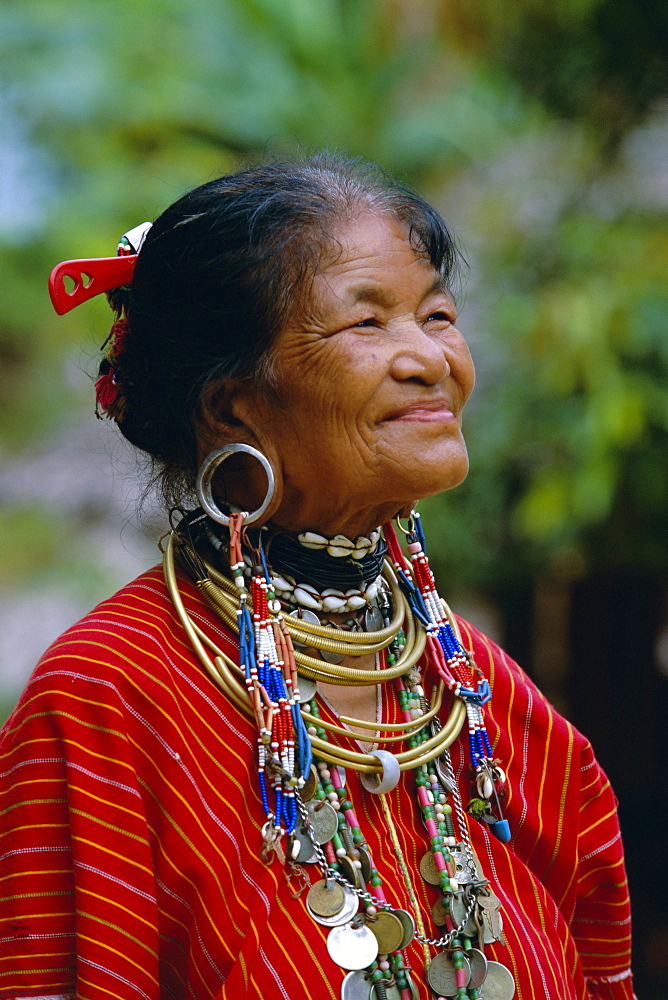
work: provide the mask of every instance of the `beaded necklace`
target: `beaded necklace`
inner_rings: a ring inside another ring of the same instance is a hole
[[[403,556],[395,533],[390,527],[386,532],[389,547],[398,575],[400,584],[407,596],[413,613],[423,622],[427,633],[427,642],[432,664],[453,695],[465,701],[468,722],[470,759],[475,778],[474,795],[467,807],[474,817],[489,823],[491,831],[502,843],[509,842],[511,835],[509,826],[502,814],[502,801],[505,796],[505,774],[494,757],[486,728],[482,707],[492,698],[489,683],[464,650],[443,608],[426,554],[426,545],[419,514],[413,511],[406,532],[413,570],[414,583],[405,571]],[[497,812],[493,811],[490,800],[494,796]]]
[[[403,1000],[417,995],[403,951],[415,937],[424,951],[427,980],[436,997],[477,1000],[488,964],[506,986],[497,995],[505,1000],[513,996],[512,977],[502,965],[487,962],[481,948],[502,935],[498,902],[478,868],[468,837],[464,812],[447,750],[466,717],[475,792],[466,809],[503,841],[511,836],[500,813],[505,776],[494,758],[482,712],[490,696],[489,685],[462,646],[454,620],[437,594],[418,515],[412,514],[405,531],[411,562],[407,563],[391,524],[383,529],[391,564],[386,563],[382,581],[389,590],[377,603],[384,625],[367,636],[347,632],[338,642],[347,655],[362,655],[374,648],[382,660],[378,671],[363,671],[325,662],[295,650],[293,640],[320,650],[328,648],[330,630],[278,611],[271,572],[261,542],[249,550],[243,535],[243,511],[230,516],[229,560],[231,581],[203,562],[182,525],[170,537],[165,558],[165,575],[175,606],[199,657],[232,701],[254,718],[257,735],[258,786],[266,818],[262,831],[264,859],[285,861],[309,883],[302,865],[319,864],[324,878],[310,887],[305,904],[313,919],[330,928],[327,944],[332,959],[350,972],[343,983],[342,1000],[357,998],[363,982],[373,991],[375,1000],[386,1000],[392,989]],[[300,674],[339,683],[393,683],[403,723],[386,725],[343,717],[344,724],[386,733],[373,738],[380,743],[406,742],[408,749],[396,754],[375,750],[366,755],[331,742],[330,736],[356,738],[347,730],[322,720],[314,696],[301,705]],[[401,769],[414,769],[418,804],[431,846],[419,865],[422,876],[441,891],[432,918],[446,930],[440,938],[428,936],[384,792],[398,783]],[[362,772],[360,780],[368,791],[381,793],[382,809],[414,913],[395,908],[387,900],[346,787],[343,764]],[[233,664],[188,616],[179,597],[173,564],[175,539],[179,558],[209,603],[239,635],[239,665]],[[424,652],[438,679],[430,706],[417,665]],[[446,686],[453,695],[456,710],[442,728],[436,715]],[[430,948],[444,949],[432,958]],[[406,619],[406,634],[398,625]]]
[[[432,912],[435,924],[445,925],[446,934],[436,939],[427,936],[413,885],[413,880],[394,829],[393,817],[385,796],[381,799],[387,827],[412,906],[413,915],[390,904],[384,893],[381,876],[373,863],[341,772],[316,759],[320,782],[314,798],[320,803],[308,814],[302,806],[303,830],[309,834],[315,855],[297,857],[302,863],[320,862],[325,879],[310,888],[306,906],[313,919],[329,927],[343,927],[329,953],[346,969],[352,970],[343,984],[342,999],[360,995],[355,991],[362,980],[372,985],[375,1000],[384,1000],[394,985],[403,1000],[416,996],[410,965],[404,952],[414,937],[422,946],[428,982],[435,992],[463,1000],[478,1000],[489,963],[474,941],[478,932],[477,924],[469,926],[475,909],[480,908],[474,891],[467,896],[462,892],[476,880],[476,888],[488,894],[487,881],[479,878],[449,757],[446,753],[449,795],[433,764],[421,766],[416,773],[417,795],[431,847],[419,866],[425,880],[439,887],[441,895]],[[333,880],[350,882],[362,903],[356,930],[346,896],[340,899],[338,912],[331,914],[337,902],[326,897]],[[310,821],[328,802],[338,813],[338,830],[329,841],[320,845],[317,838],[321,825]],[[364,925],[376,938],[379,955],[362,970],[358,964],[366,958],[359,938]],[[407,687],[396,681],[402,712],[408,712]],[[457,837],[452,819],[453,807],[449,799],[454,802],[461,837]],[[432,959],[430,947],[445,948]],[[310,709],[318,719],[317,705],[313,703]],[[454,900],[457,904],[459,916],[455,916]],[[366,883],[365,894],[359,872]],[[408,687],[419,688],[413,681]],[[352,927],[346,936],[345,926]]]

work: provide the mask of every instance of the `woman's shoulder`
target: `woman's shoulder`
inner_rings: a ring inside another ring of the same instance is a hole
[[[479,627],[455,613],[455,618],[460,631],[462,643],[465,649],[472,653],[476,664],[490,681],[504,684],[513,682],[529,685],[535,692],[537,689],[521,666],[507,654],[499,644],[487,635]]]
[[[102,666],[106,663],[125,663],[129,668],[134,661],[144,660],[152,648],[166,647],[173,644],[176,630],[175,614],[169,598],[160,567],[156,566],[142,574],[96,606],[59,636],[47,649],[38,664],[32,679],[53,667],[55,663],[64,660]]]
[[[88,712],[113,709],[127,717],[145,706],[177,702],[181,695],[206,694],[209,685],[203,669],[193,652],[169,595],[160,566],[142,574],[93,609],[56,639],[41,657],[15,710],[18,714],[28,706],[59,714],[66,703],[81,702]],[[182,579],[180,583],[181,595],[190,612],[217,630],[217,641],[228,653],[231,640],[203,603],[194,587]]]
[[[491,714],[502,731],[519,734],[526,731],[540,739],[549,731],[555,744],[570,748],[569,754],[576,748],[581,753],[591,749],[589,742],[551,703],[519,664],[503,650],[501,646],[468,621],[456,615],[464,647],[472,653],[476,664],[489,681],[492,694],[491,704],[487,711]]]

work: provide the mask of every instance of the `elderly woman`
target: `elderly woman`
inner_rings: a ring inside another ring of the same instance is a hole
[[[108,291],[116,315],[97,385],[98,405],[161,470],[173,529],[163,541],[164,567],[146,572],[64,634],[45,654],[3,733],[1,997],[8,998],[336,998],[370,1000],[425,998],[631,998],[628,900],[614,798],[586,740],[556,713],[516,665],[484,635],[451,613],[435,588],[416,502],[460,483],[468,468],[461,413],[474,385],[473,367],[449,288],[456,256],[446,225],[423,200],[366,166],[326,156],[243,171],[199,187],[121,241],[118,258],[66,263],[52,275],[52,296],[60,313],[99,291]],[[69,294],[62,283],[66,273],[77,281]]]

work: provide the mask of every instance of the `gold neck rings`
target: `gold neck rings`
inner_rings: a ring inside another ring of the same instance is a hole
[[[391,644],[405,621],[406,625],[406,642],[396,663],[381,670],[371,671],[327,662],[297,650],[294,654],[300,673],[315,680],[341,685],[376,685],[404,675],[416,664],[424,652],[427,636],[415,619],[399,587],[392,566],[386,561],[383,574],[390,588],[395,611],[391,625],[372,633],[342,633],[342,638],[331,639],[332,630],[285,614],[283,619],[293,640],[313,648],[328,650],[344,656],[358,656],[379,652]],[[164,550],[163,567],[165,582],[177,615],[200,662],[226,697],[250,718],[254,715],[247,693],[242,670],[193,619],[186,609],[179,589],[174,560],[174,533],[170,533]],[[440,756],[457,738],[466,720],[466,707],[461,699],[455,698],[448,717],[439,731],[421,744],[396,754],[401,770],[413,769]],[[196,586],[209,605],[232,632],[238,634],[237,615],[239,596],[235,586],[212,567],[206,566],[208,576],[195,581]],[[383,770],[378,758],[369,753],[346,749],[312,734],[311,741],[316,755],[329,763],[366,773],[377,774]],[[435,690],[432,708],[418,719],[397,725],[383,725],[350,718],[344,720],[347,725],[390,733],[377,741],[385,743],[398,742],[422,730],[437,713],[441,703],[444,686],[442,680]],[[321,726],[334,734],[355,739],[355,735],[340,727],[327,724],[302,710],[307,724]]]

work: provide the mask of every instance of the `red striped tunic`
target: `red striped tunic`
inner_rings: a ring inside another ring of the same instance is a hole
[[[0,998],[60,998],[146,1000],[193,997],[338,1000],[344,972],[327,955],[325,929],[310,919],[296,883],[277,862],[267,865],[260,856],[263,815],[255,777],[252,723],[226,700],[195,659],[156,569],[138,578],[64,634],[45,654],[3,732],[0,744]],[[503,907],[505,940],[485,950],[514,973],[519,1000],[631,999],[629,903],[613,793],[586,740],[555,712],[512,660],[481,634],[463,622],[463,639],[490,680],[494,696],[487,723],[496,754],[507,768],[510,790],[506,813],[514,833],[511,844],[501,845],[473,820],[471,839]],[[365,792],[349,769],[350,794],[390,902],[412,909],[378,798]],[[416,810],[413,778],[409,773],[387,798],[427,927],[435,891],[421,880],[417,866],[429,843]],[[193,615],[234,656],[234,644],[191,587],[184,582],[185,603]],[[422,948],[414,943],[405,952],[422,998],[427,998]],[[464,797],[468,794],[463,741],[458,739],[451,752]],[[384,721],[396,719],[395,698],[382,696]],[[312,866],[306,866],[313,882],[320,876]]]

